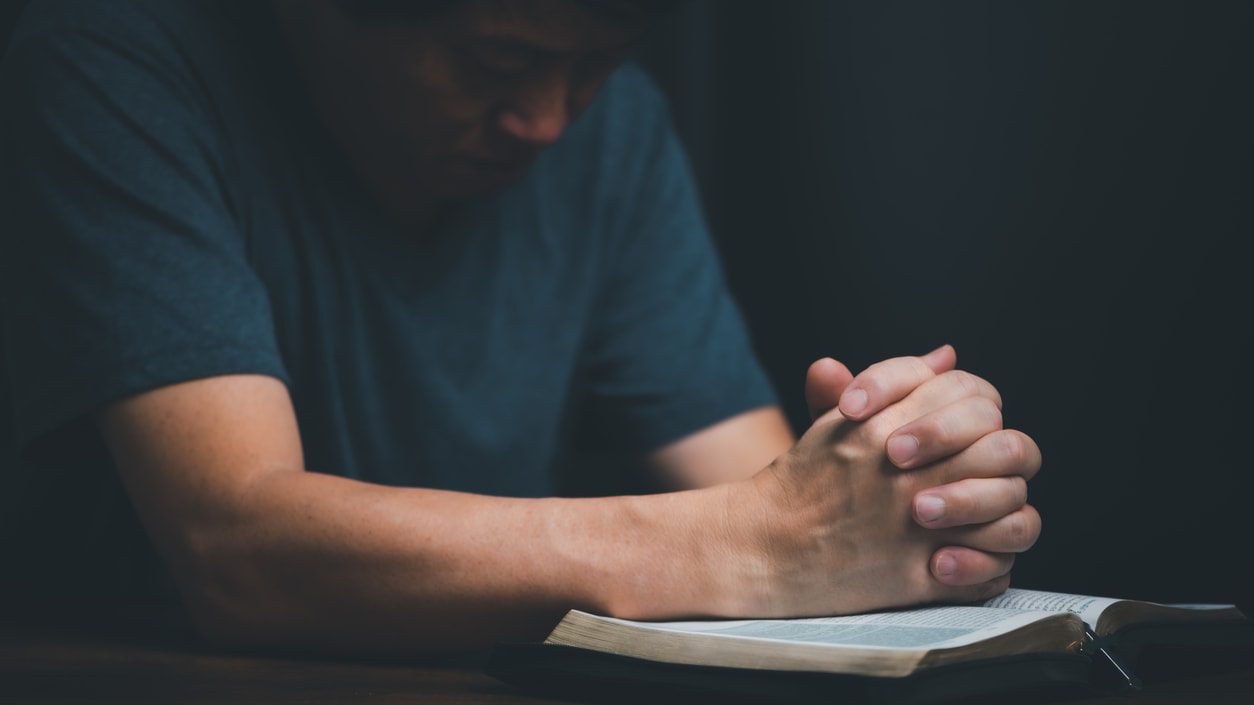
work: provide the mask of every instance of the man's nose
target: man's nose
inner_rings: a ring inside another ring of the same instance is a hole
[[[541,82],[535,82],[525,88],[501,113],[498,121],[500,129],[513,138],[542,147],[556,143],[570,121],[570,92],[565,76],[552,76]]]

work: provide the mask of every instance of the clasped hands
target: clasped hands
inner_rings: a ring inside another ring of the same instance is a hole
[[[840,363],[827,357],[810,366],[805,393],[815,422],[791,450],[744,484],[751,494],[738,496],[742,507],[766,507],[749,518],[760,546],[755,570],[759,589],[745,609],[762,617],[837,614],[940,601],[976,601],[1005,591],[1016,553],[1029,549],[1040,534],[1040,517],[1027,500],[1027,482],[1040,468],[1039,447],[1024,433],[1003,428],[1000,395],[988,381],[955,368],[956,354],[949,345],[922,356],[894,358],[875,364],[855,377]]]

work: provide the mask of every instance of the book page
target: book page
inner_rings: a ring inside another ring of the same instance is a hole
[[[1143,620],[1145,615],[1162,614],[1162,608],[1200,612],[1215,612],[1235,609],[1233,605],[1217,604],[1164,604],[1140,601],[1011,588],[1001,595],[982,603],[986,607],[1027,609],[1048,612],[1071,612],[1081,617],[1092,630],[1097,631],[1099,619],[1112,605],[1121,604],[1127,607],[1135,607],[1134,618],[1129,621],[1126,610],[1123,619],[1117,619],[1111,626],[1115,628],[1130,621]]]
[[[898,649],[921,649],[944,648],[977,642],[1051,616],[1046,613],[1014,609],[990,609],[982,607],[937,607],[932,608],[826,618],[685,622],[634,622],[616,620],[636,627],[731,637],[841,646]]]
[[[1078,615],[1092,628],[1096,628],[1097,621],[1103,611],[1111,605],[1122,600],[1119,599],[1011,588],[1002,594],[983,603],[983,607],[996,608],[1009,608],[1050,612],[1070,612]]]

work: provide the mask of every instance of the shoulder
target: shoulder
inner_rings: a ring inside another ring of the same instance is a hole
[[[120,83],[119,88],[142,85],[145,79],[156,78],[164,84],[186,88],[203,81],[205,75],[227,53],[221,50],[229,4],[214,5],[202,0],[31,0],[14,28],[4,60],[4,72],[10,79],[32,78],[69,73],[76,79],[94,83],[103,81]]]
[[[59,36],[85,35],[100,37],[111,36],[132,41],[147,39],[152,44],[190,42],[197,29],[203,34],[206,22],[221,14],[210,5],[199,0],[112,0],[106,3],[95,0],[31,0],[19,18],[10,38],[10,53]]]
[[[107,154],[121,159],[126,156],[120,149],[126,139],[142,133],[168,153],[172,144],[215,144],[220,140],[218,118],[226,75],[222,70],[227,64],[225,2],[216,10],[201,0],[32,0],[19,19],[0,68],[0,99],[4,104],[2,118],[8,126],[2,140],[7,143],[43,134],[84,160]],[[189,148],[178,153],[182,156],[195,152]]]
[[[638,65],[628,62],[612,74],[589,110],[590,117],[600,113],[600,117],[626,126],[639,124],[639,118],[669,118],[669,110],[665,96],[650,75]]]
[[[572,191],[591,196],[598,204],[632,199],[632,193],[658,169],[671,169],[681,151],[672,123],[667,100],[652,78],[637,65],[627,64],[618,69],[606,82],[589,108],[575,120],[560,141],[543,154],[539,166],[547,184],[564,193]]]
[[[575,150],[587,155],[587,148],[595,146],[600,153],[610,156],[621,156],[636,153],[643,142],[654,139],[671,129],[669,107],[665,96],[651,77],[637,65],[629,63],[621,67],[610,77],[586,112],[575,121],[563,141]],[[558,146],[568,147],[565,143]]]

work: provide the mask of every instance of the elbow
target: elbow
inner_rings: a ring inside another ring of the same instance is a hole
[[[215,648],[232,651],[248,651],[264,647],[269,640],[262,637],[269,631],[259,618],[260,613],[250,607],[250,601],[239,594],[221,591],[218,586],[208,583],[194,585],[184,585],[181,589],[184,604],[195,632],[200,639]]]
[[[183,588],[183,600],[195,632],[200,639],[214,648],[230,651],[250,651],[287,649],[295,643],[291,633],[292,621],[285,618],[285,609],[272,591],[244,585],[235,575],[220,575],[196,585]]]
[[[257,631],[252,621],[241,617],[237,614],[205,603],[191,596],[185,596],[184,601],[190,616],[195,634],[202,641],[215,649],[227,651],[248,651],[256,649],[261,645],[256,638]]]
[[[246,552],[220,542],[198,542],[186,547],[172,566],[184,605],[197,635],[211,646],[227,650],[254,650],[282,643],[284,605],[263,562],[248,556]]]

